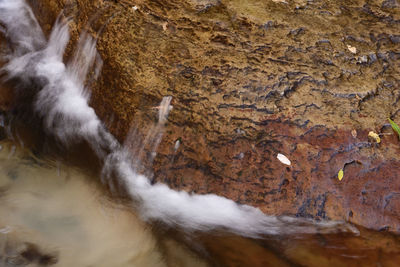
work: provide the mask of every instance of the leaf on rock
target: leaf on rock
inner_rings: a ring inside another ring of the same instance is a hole
[[[340,182],[343,178],[344,174],[343,169],[340,169],[338,173],[338,178]]]
[[[277,158],[280,162],[286,165],[289,165],[290,167],[291,163],[291,162],[285,155],[278,153]]]
[[[372,131],[370,131],[368,135],[368,137],[369,137],[376,141],[377,144],[378,142],[378,145],[381,141],[381,140],[378,134]]]
[[[355,54],[357,53],[357,51],[356,47],[350,46],[352,45],[347,45],[348,50],[352,53]]]
[[[388,119],[394,131],[398,134],[400,140],[400,127],[393,121],[389,118]]]

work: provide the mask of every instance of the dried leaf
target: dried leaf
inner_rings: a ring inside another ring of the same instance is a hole
[[[338,173],[338,178],[340,182],[343,178],[344,174],[343,169],[340,169]]]
[[[400,140],[400,127],[393,121],[389,118],[388,119],[394,131],[398,134]]]
[[[348,50],[352,53],[355,54],[357,53],[357,51],[356,47],[350,46],[352,45],[347,45]]]
[[[357,137],[357,132],[354,128],[351,132],[351,133],[354,139],[355,138]]]
[[[368,135],[368,137],[372,138],[373,139],[379,144],[381,141],[381,140],[378,134],[372,131],[370,131]]]
[[[277,158],[280,162],[286,165],[289,165],[290,167],[291,163],[291,162],[285,155],[278,153]]]
[[[164,22],[162,25],[163,30],[165,31],[169,28],[166,27],[168,26],[168,22]]]

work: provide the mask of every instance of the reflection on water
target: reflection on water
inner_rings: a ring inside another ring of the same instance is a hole
[[[264,240],[250,240],[235,236],[214,238],[209,237],[203,239],[204,243],[212,254],[213,258],[224,266],[250,266],[254,267],[273,266],[308,266],[312,267],[361,266],[399,266],[400,258],[400,242],[399,237],[386,233],[371,231],[364,229],[359,236],[345,234],[325,235],[320,234],[316,235],[294,236],[275,238],[268,238]]]

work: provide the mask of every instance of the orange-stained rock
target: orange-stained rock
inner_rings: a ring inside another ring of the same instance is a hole
[[[216,193],[246,204],[257,206],[269,214],[286,214],[313,218],[342,219],[374,229],[400,230],[400,142],[387,121],[388,116],[400,123],[399,103],[400,43],[400,8],[396,1],[286,1],[251,0],[247,1],[205,0],[138,1],[32,0],[32,5],[47,33],[59,12],[64,8],[66,16],[73,14],[71,50],[80,30],[88,25],[92,34],[98,35],[98,50],[104,63],[100,78],[92,87],[91,104],[113,134],[123,141],[131,127],[139,129],[138,138],[145,136],[150,124],[155,121],[158,104],[163,96],[171,95],[173,107],[153,167],[154,181],[166,183],[175,188],[201,193]],[[368,139],[369,130],[381,135],[381,144]],[[279,152],[291,160],[291,166],[284,165],[276,157]],[[344,170],[343,180],[339,181],[337,176],[340,169]],[[176,141],[181,144],[175,151]]]

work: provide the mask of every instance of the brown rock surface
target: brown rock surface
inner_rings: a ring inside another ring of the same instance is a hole
[[[259,207],[268,214],[287,214],[313,218],[342,219],[374,229],[400,230],[400,143],[387,121],[388,116],[400,123],[399,105],[400,7],[397,0],[373,1],[276,1],[252,0],[246,1],[204,0],[138,1],[31,0],[32,5],[46,31],[50,30],[55,18],[63,8],[66,15],[74,15],[72,25],[73,41],[91,20],[90,31],[94,34],[99,30],[98,50],[104,62],[101,77],[92,87],[92,105],[114,135],[123,141],[132,126],[139,129],[138,138],[143,137],[156,117],[155,108],[164,96],[171,94],[173,107],[153,167],[155,181],[167,183],[172,187],[200,193],[210,192]],[[276,160],[277,152],[285,155],[293,162],[289,168]],[[367,137],[369,130],[381,134],[382,141],[379,145]],[[339,182],[337,175],[340,169],[344,169],[344,178]],[[174,147],[177,139],[181,144],[175,153]]]

